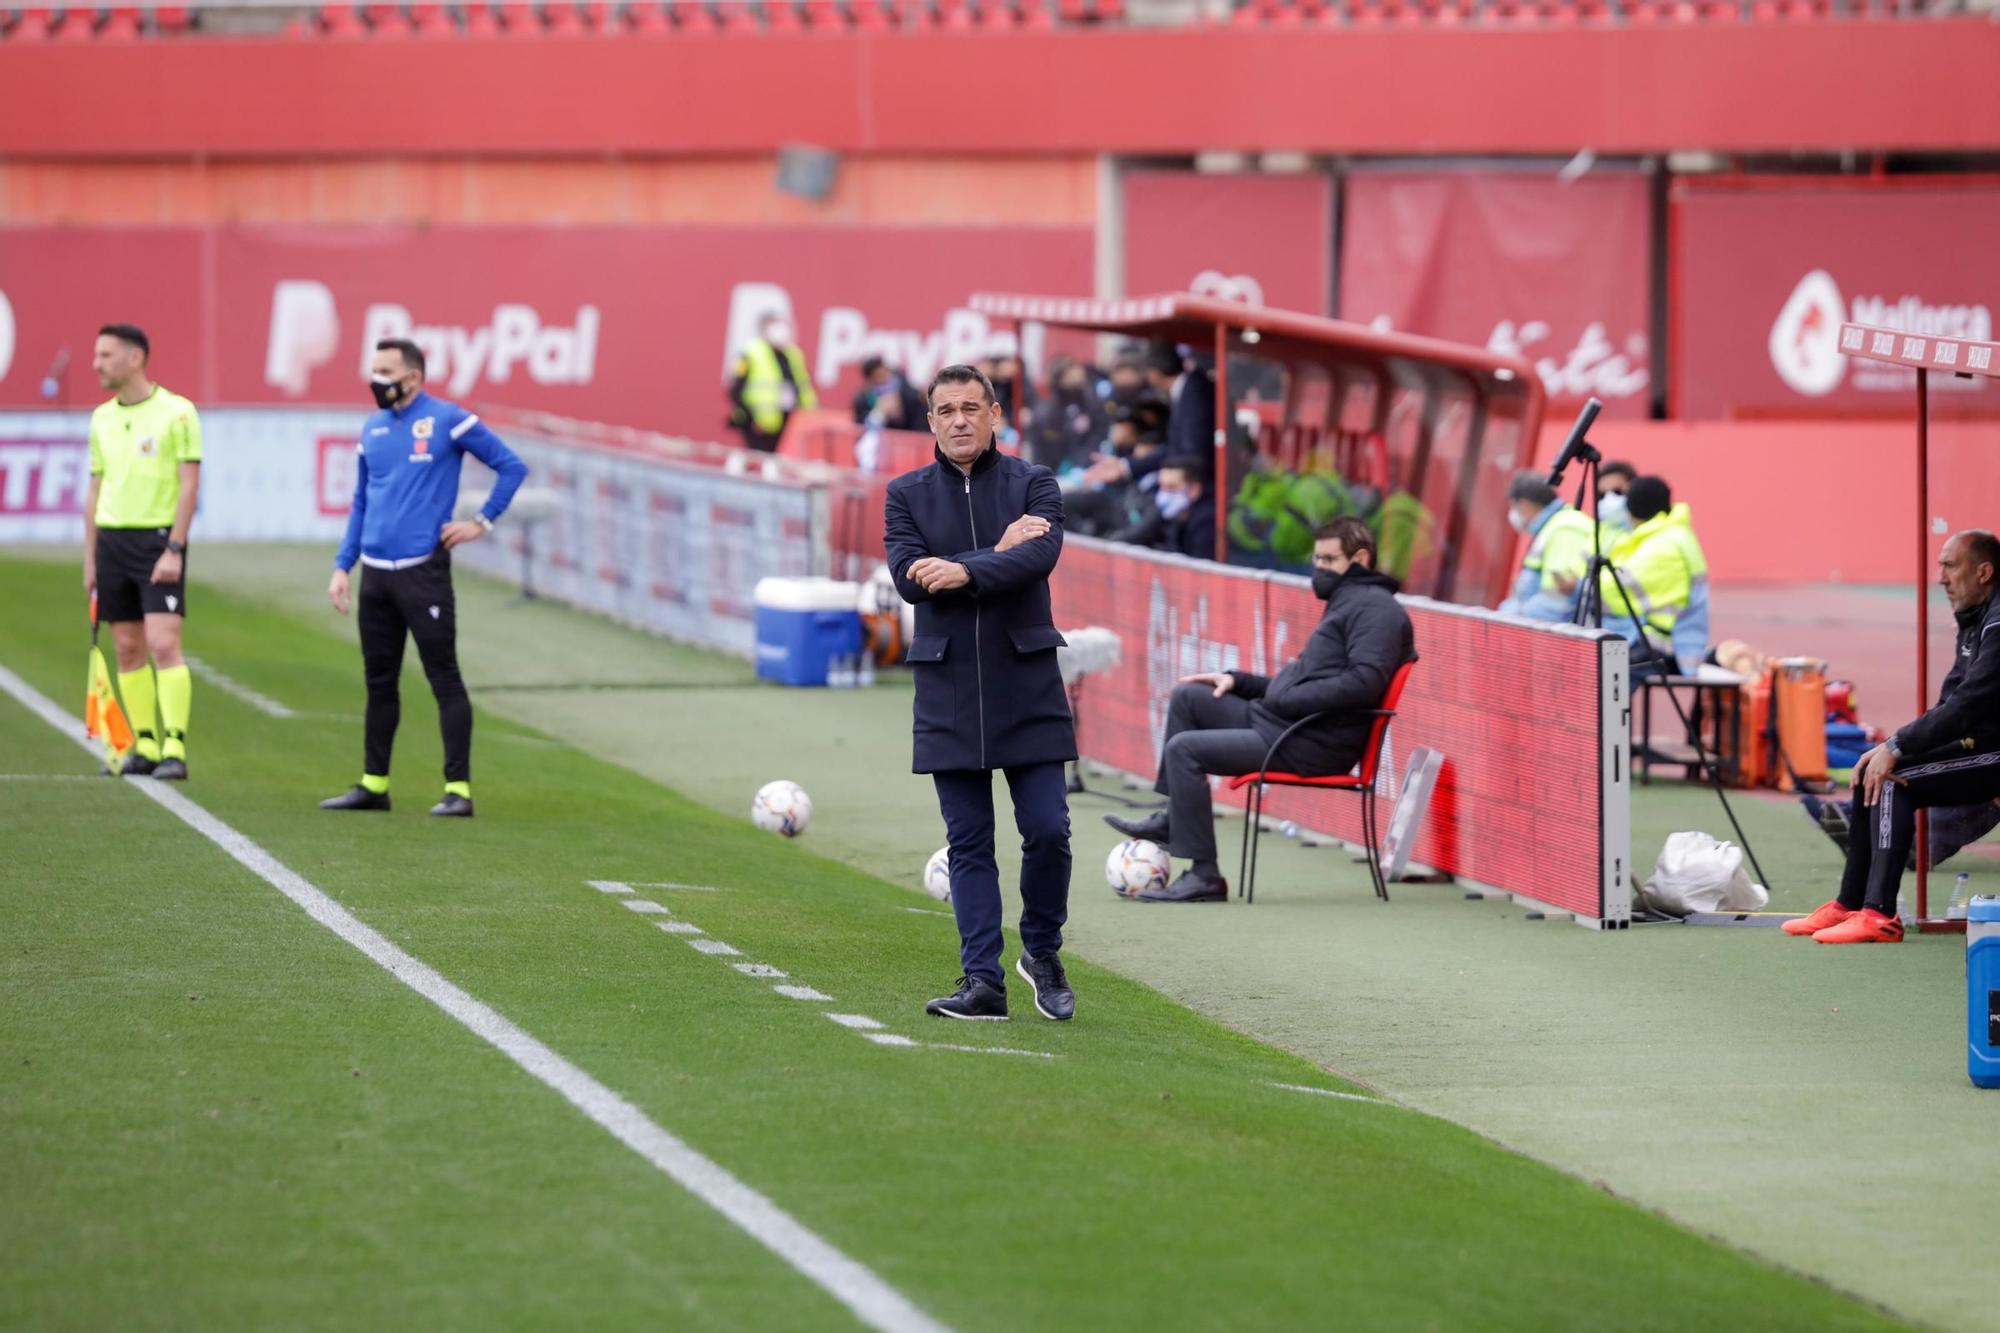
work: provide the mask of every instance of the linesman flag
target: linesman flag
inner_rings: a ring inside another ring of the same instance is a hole
[[[107,761],[115,772],[121,766],[123,755],[133,747],[133,732],[113,688],[109,673],[99,645],[100,627],[97,614],[97,599],[94,590],[90,597],[91,644],[89,651],[85,715],[87,735],[104,739]]]

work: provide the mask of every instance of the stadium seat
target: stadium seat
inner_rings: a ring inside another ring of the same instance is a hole
[[[679,31],[691,33],[712,33],[720,30],[720,25],[714,12],[704,3],[682,4],[671,4],[669,11],[674,18]]]
[[[804,30],[805,23],[797,4],[790,0],[766,0],[763,6],[765,27],[769,31],[776,33],[797,33]]]
[[[191,26],[191,10],[183,6],[159,7],[151,12],[152,30],[157,34],[173,35],[187,32]]]
[[[804,0],[803,8],[806,27],[814,31],[827,32],[838,32],[846,30],[849,16],[839,0]]]
[[[1022,0],[1018,14],[1019,25],[1030,30],[1044,31],[1053,29],[1056,25],[1055,15],[1049,8],[1046,0]]]
[[[932,27],[932,15],[927,0],[888,0],[895,28],[907,30],[923,30]]]
[[[1254,882],[1265,787],[1275,785],[1353,792],[1361,797],[1363,840],[1375,893],[1383,902],[1389,899],[1380,860],[1380,830],[1376,813],[1375,780],[1387,731],[1415,663],[1405,663],[1395,672],[1378,709],[1365,711],[1373,720],[1358,773],[1333,776],[1317,776],[1271,771],[1268,766],[1286,738],[1326,713],[1315,713],[1293,723],[1270,748],[1261,770],[1230,779],[1230,790],[1252,789],[1246,804],[1246,825],[1239,871],[1238,895],[1254,902]]]
[[[884,7],[881,0],[851,0],[849,14],[854,30],[864,32],[881,32],[890,30],[894,25],[890,14]]]
[[[321,7],[318,17],[318,29],[326,35],[336,37],[361,37],[367,35],[367,28],[352,5],[334,5]]]
[[[756,33],[762,31],[762,25],[755,11],[747,0],[734,0],[718,6],[717,15],[721,31],[733,33]]]
[[[978,25],[978,17],[969,0],[937,0],[937,19],[939,27],[952,31],[969,31]]]
[[[631,5],[624,11],[626,23],[630,31],[641,34],[656,35],[672,33],[673,25],[664,8],[657,0],[651,2]]]
[[[363,13],[368,25],[370,35],[379,39],[392,39],[411,36],[414,30],[410,20],[398,4],[369,4],[364,7]]]
[[[542,23],[534,5],[525,3],[502,3],[494,7],[502,31],[505,35],[517,37],[539,36],[542,31]]]
[[[143,31],[143,11],[136,8],[116,8],[108,11],[96,35],[100,41],[127,41],[139,39]]]
[[[97,17],[95,9],[72,6],[64,10],[61,23],[53,32],[60,41],[88,41],[94,37]]]
[[[416,35],[431,38],[447,38],[459,36],[460,29],[449,8],[442,4],[420,4],[413,7],[412,16]]]

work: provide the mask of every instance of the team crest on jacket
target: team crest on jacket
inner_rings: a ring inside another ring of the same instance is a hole
[[[432,436],[434,428],[434,418],[426,417],[417,420],[413,423],[412,432],[413,438],[418,441],[424,441]]]
[[[137,449],[142,456],[151,457],[157,453],[157,442],[155,436],[148,435],[140,438],[137,442]]]

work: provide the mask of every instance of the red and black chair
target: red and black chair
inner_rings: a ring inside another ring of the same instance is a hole
[[[1381,866],[1379,829],[1375,796],[1376,775],[1388,727],[1415,663],[1410,661],[1397,668],[1379,707],[1363,714],[1374,718],[1360,765],[1355,773],[1327,776],[1305,775],[1269,770],[1273,758],[1287,738],[1328,713],[1315,713],[1294,723],[1272,744],[1260,769],[1231,779],[1230,790],[1252,787],[1246,806],[1246,826],[1239,870],[1238,895],[1254,902],[1254,884],[1265,787],[1273,785],[1353,792],[1362,798],[1363,839],[1374,889],[1381,901],[1388,901],[1386,882]]]

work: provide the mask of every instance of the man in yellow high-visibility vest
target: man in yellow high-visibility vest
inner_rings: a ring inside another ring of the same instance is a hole
[[[1624,585],[1622,594],[1608,571],[1602,578],[1603,627],[1626,637],[1631,644],[1634,676],[1655,672],[1693,674],[1708,650],[1708,567],[1686,504],[1674,504],[1668,482],[1654,475],[1635,478],[1626,494],[1634,528],[1617,542],[1607,557]]]
[[[1530,540],[1510,595],[1498,608],[1502,613],[1560,623],[1570,619],[1575,589],[1584,576],[1593,549],[1593,526],[1590,518],[1562,501],[1545,479],[1529,470],[1515,475],[1508,492],[1510,526]]]
[[[790,323],[781,315],[772,312],[760,321],[759,334],[746,342],[732,367],[729,393],[733,408],[730,424],[740,431],[748,447],[763,452],[775,452],[792,411],[815,409],[817,400],[802,350],[796,345]]]

